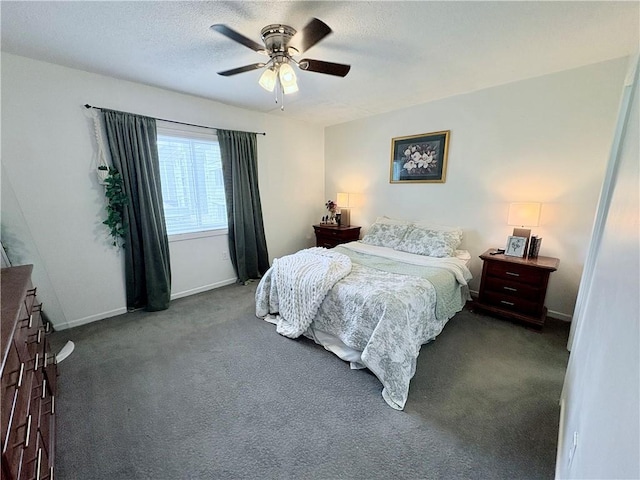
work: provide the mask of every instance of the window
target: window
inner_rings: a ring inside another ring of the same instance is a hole
[[[168,235],[174,235],[223,229],[227,229],[227,215],[220,152],[217,137],[210,130],[203,133],[172,129],[158,126],[157,141],[165,218]]]

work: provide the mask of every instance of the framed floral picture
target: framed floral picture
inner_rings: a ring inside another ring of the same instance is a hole
[[[523,257],[526,251],[527,239],[526,237],[513,236],[509,236],[504,254],[508,256]]]
[[[390,183],[444,183],[446,178],[447,156],[450,130],[402,137],[392,138],[390,178]]]

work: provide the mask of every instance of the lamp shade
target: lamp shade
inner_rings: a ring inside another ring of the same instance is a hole
[[[541,207],[541,203],[531,202],[518,202],[510,204],[508,218],[508,225],[519,226],[539,226],[539,220]]]
[[[277,77],[276,72],[272,69],[268,67],[262,74],[259,80],[259,85],[269,92],[273,92],[275,87]]]
[[[337,193],[337,195],[336,202],[339,207],[348,207],[350,206],[349,201],[349,194],[347,193]]]
[[[298,91],[297,81],[295,73],[292,67],[287,63],[282,63],[279,68],[279,76],[282,87],[285,94],[293,93]]]

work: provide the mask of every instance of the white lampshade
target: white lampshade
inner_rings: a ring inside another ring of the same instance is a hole
[[[350,206],[349,201],[349,194],[347,193],[337,193],[336,204],[337,202],[338,207],[348,207]]]
[[[275,86],[277,77],[276,73],[273,69],[269,68],[264,71],[259,80],[259,84],[266,90],[273,93]]]
[[[510,204],[508,218],[508,225],[519,226],[538,226],[540,216],[541,204],[534,202],[518,202]]]
[[[279,76],[282,87],[285,94],[293,93],[298,91],[297,79],[294,71],[292,67],[287,63],[282,63],[279,68]]]

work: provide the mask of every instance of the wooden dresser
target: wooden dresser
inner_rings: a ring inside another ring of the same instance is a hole
[[[54,356],[51,352],[47,338],[51,325],[41,317],[42,306],[36,298],[36,291],[31,282],[32,265],[3,268],[0,273],[1,283],[1,321],[0,340],[2,351],[1,377],[2,393],[1,402],[2,480],[27,479],[34,480],[54,480],[55,420],[55,402],[57,367]]]
[[[319,247],[332,248],[340,244],[358,240],[359,238],[361,226],[340,226],[329,224],[322,224],[318,225],[313,225],[316,238],[316,246]]]
[[[550,274],[558,268],[559,262],[557,258],[540,256],[535,258],[525,258],[494,254],[495,250],[488,250],[479,257],[484,261],[479,296],[473,307],[488,311],[504,317],[520,321],[537,328],[542,328],[545,322],[547,309],[544,304]]]

